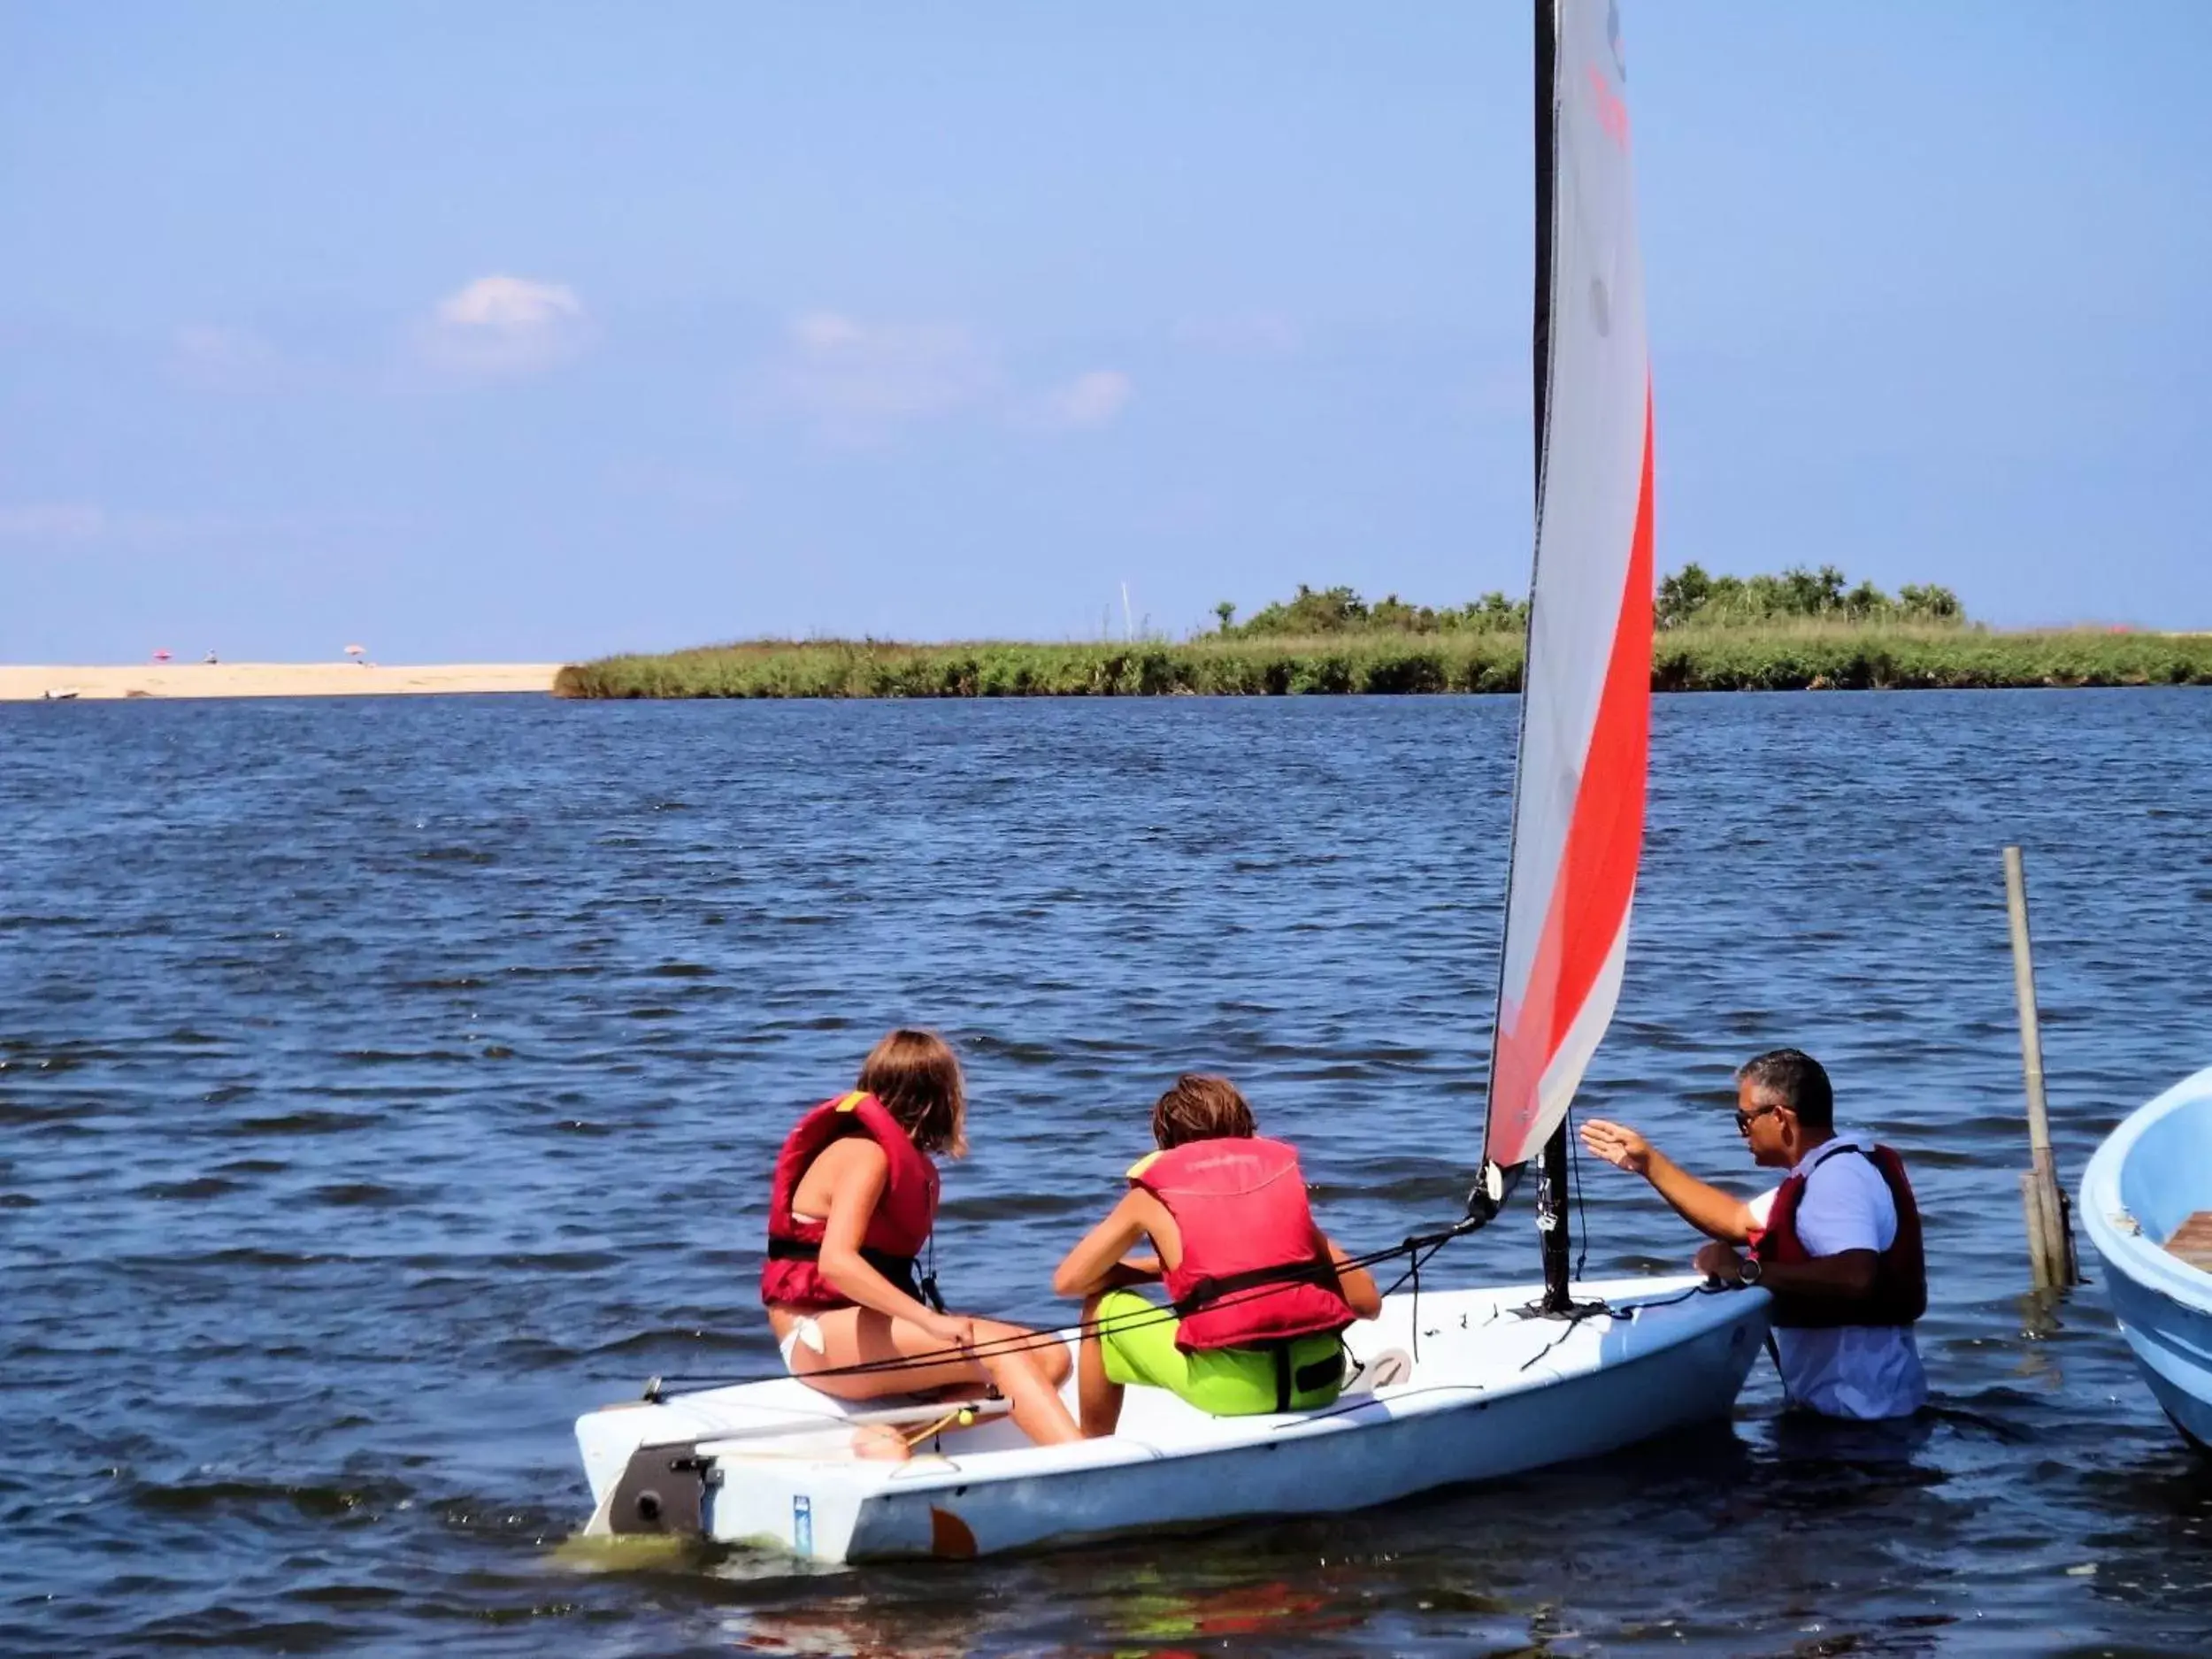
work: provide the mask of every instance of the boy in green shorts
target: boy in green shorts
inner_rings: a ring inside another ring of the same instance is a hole
[[[1340,1333],[1356,1319],[1377,1317],[1382,1305],[1373,1282],[1314,1224],[1294,1148],[1257,1136],[1248,1103],[1225,1079],[1187,1073],[1156,1103],[1151,1120],[1157,1150],[1129,1171],[1130,1192],[1062,1263],[1054,1279],[1057,1294],[1085,1298],[1079,1369],[1079,1418],[1086,1438],[1113,1432],[1127,1384],[1164,1388],[1211,1416],[1240,1416],[1318,1408],[1334,1402],[1345,1379]],[[1126,1286],[1164,1280],[1173,1307],[1164,1310]],[[1150,1240],[1152,1256],[1131,1256],[1141,1239]]]

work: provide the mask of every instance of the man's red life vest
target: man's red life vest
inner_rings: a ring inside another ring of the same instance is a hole
[[[872,1094],[854,1091],[809,1110],[788,1134],[775,1164],[770,1202],[767,1256],[761,1273],[763,1303],[819,1310],[852,1305],[819,1271],[818,1258],[826,1225],[820,1218],[802,1222],[793,1214],[793,1201],[806,1171],[828,1145],[848,1134],[866,1134],[882,1148],[888,1162],[887,1183],[863,1236],[861,1255],[885,1277],[918,1298],[923,1294],[914,1278],[914,1265],[933,1229],[939,1192],[938,1171],[890,1112]]]
[[[1176,1222],[1183,1251],[1178,1268],[1165,1275],[1165,1286],[1180,1315],[1176,1345],[1187,1352],[1257,1346],[1344,1328],[1357,1317],[1337,1287],[1334,1268],[1323,1252],[1294,1148],[1261,1138],[1217,1138],[1191,1142],[1150,1156],[1131,1169],[1129,1179],[1162,1202]]]
[[[1888,1187],[1896,1211],[1896,1231],[1892,1245],[1879,1255],[1874,1290],[1864,1301],[1774,1294],[1774,1326],[1796,1329],[1909,1325],[1925,1314],[1926,1279],[1921,1217],[1901,1158],[1892,1148],[1879,1145],[1869,1151],[1847,1142],[1824,1148],[1808,1169],[1787,1179],[1777,1191],[1764,1228],[1753,1231],[1751,1251],[1763,1263],[1801,1263],[1815,1259],[1797,1234],[1797,1217],[1811,1175],[1832,1156],[1862,1156],[1873,1164]]]

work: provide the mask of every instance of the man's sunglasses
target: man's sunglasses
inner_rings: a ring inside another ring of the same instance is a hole
[[[1781,1110],[1781,1107],[1772,1104],[1764,1104],[1750,1113],[1739,1109],[1734,1112],[1734,1121],[1740,1134],[1747,1134],[1753,1123],[1763,1116]]]

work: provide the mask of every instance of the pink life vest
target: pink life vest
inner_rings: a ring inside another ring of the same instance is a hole
[[[1284,1143],[1255,1137],[1200,1140],[1149,1156],[1130,1170],[1129,1179],[1162,1202],[1177,1223],[1182,1248],[1181,1262],[1164,1281],[1180,1315],[1176,1344],[1186,1352],[1259,1346],[1343,1329],[1357,1317],[1337,1287],[1336,1276],[1312,1217],[1294,1149]]]
[[[801,1221],[793,1213],[793,1199],[808,1168],[829,1144],[849,1134],[864,1133],[881,1146],[888,1162],[887,1183],[864,1234],[861,1255],[886,1278],[919,1300],[925,1290],[915,1280],[914,1266],[933,1229],[940,1181],[933,1164],[876,1096],[856,1091],[825,1102],[808,1112],[789,1133],[775,1164],[770,1202],[767,1257],[762,1268],[761,1292],[764,1303],[820,1310],[853,1304],[821,1274],[818,1261],[826,1225],[821,1219]]]

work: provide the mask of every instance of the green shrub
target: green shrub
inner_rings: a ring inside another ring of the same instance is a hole
[[[936,645],[859,641],[755,641],[654,656],[622,656],[562,669],[555,695],[570,698],[1108,696],[1510,693],[1520,688],[1522,638],[1508,630],[1463,629],[1429,632],[1341,632],[1317,637],[1216,633],[1180,644],[970,642]],[[1655,637],[1652,686],[1661,691],[1920,688],[2212,684],[2212,637],[2074,630],[2004,634],[1950,624],[1824,620],[1741,626],[1679,626]]]

